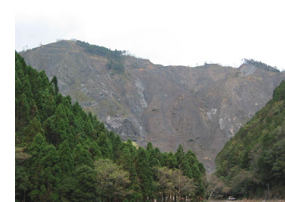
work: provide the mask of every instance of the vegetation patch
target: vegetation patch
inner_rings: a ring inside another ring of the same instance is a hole
[[[256,61],[252,59],[244,59],[244,63],[247,64],[253,65],[254,66],[260,69],[261,69],[268,71],[275,72],[281,72],[275,67],[273,67],[259,61]]]
[[[99,56],[107,58],[108,60],[107,65],[106,63],[107,69],[113,70],[113,73],[118,74],[125,74],[125,70],[124,65],[125,59],[124,54],[127,52],[125,51],[114,50],[114,51],[104,47],[95,45],[91,45],[88,43],[84,42],[77,40],[79,41],[76,41],[77,44],[84,48],[85,52],[86,52],[92,55],[99,55]]]
[[[230,192],[236,197],[241,198],[255,198],[284,198],[285,196],[285,143],[285,87],[285,81],[283,80],[279,86],[274,90],[273,97],[246,125],[239,130],[233,138],[229,141],[218,155],[216,159],[217,169],[215,175],[219,177],[228,188]]]

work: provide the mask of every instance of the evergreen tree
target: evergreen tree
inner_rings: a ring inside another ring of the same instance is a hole
[[[107,133],[101,132],[96,142],[100,148],[101,154],[102,152],[103,157],[108,158],[112,158],[113,154],[112,156],[113,152],[112,149],[112,145],[110,141],[106,134]]]
[[[35,118],[32,119],[34,120],[31,120],[29,125],[28,126],[24,128],[23,133],[25,135],[26,139],[27,142],[31,142],[38,133],[43,134],[44,130],[42,129],[41,124],[38,120],[36,116]]]
[[[97,182],[96,180],[97,176],[96,171],[90,167],[86,165],[82,165],[75,169],[73,177],[67,178],[64,180],[60,189],[60,190],[62,194],[62,201],[66,201],[81,202],[83,201],[88,202],[97,202],[101,201],[99,197],[99,196],[96,184]]]
[[[147,154],[146,150],[140,147],[138,150],[136,158],[136,168],[137,174],[140,180],[140,186],[142,193],[144,201],[145,200],[149,197],[150,198],[154,197],[153,196],[153,190],[154,188],[152,174],[149,163],[149,158]]]
[[[120,153],[119,157],[118,162],[122,167],[122,168],[130,173],[130,178],[131,184],[128,190],[131,192],[126,196],[130,202],[133,201],[131,202],[141,201],[143,197],[142,194],[140,186],[139,180],[134,163],[136,155],[136,150],[132,144],[130,140],[128,142],[122,145],[120,149]]]
[[[168,153],[164,153],[164,162],[163,166],[165,166],[171,169],[177,168],[178,162],[177,164],[177,160],[171,151]]]
[[[51,81],[51,82],[54,86],[55,95],[56,93],[57,95],[59,90],[58,87],[57,77],[54,76]]]
[[[65,140],[61,145],[60,143],[59,150],[59,162],[58,164],[60,167],[61,172],[63,177],[68,176],[70,176],[74,169],[74,159],[72,151],[67,140]]]
[[[93,160],[95,160],[93,161],[97,160],[102,157],[102,152],[101,154],[100,148],[96,142],[94,141],[93,141],[90,146],[89,150]]]
[[[75,167],[78,167],[84,165],[91,166],[89,167],[93,168],[93,161],[91,156],[88,150],[84,148],[83,147],[81,144],[77,144],[74,151],[74,159]]]
[[[16,160],[15,175],[15,195],[16,201],[21,201],[21,200],[25,201],[27,196],[27,194],[26,194],[29,189],[31,185],[30,184],[29,177],[25,169],[25,166],[21,165],[17,165],[17,161]]]
[[[41,202],[42,201],[59,201],[59,196],[58,194],[60,178],[61,172],[60,167],[58,164],[59,157],[57,152],[54,146],[53,145],[49,145],[47,146],[46,146],[44,151],[44,155],[40,160],[39,164],[40,164],[41,169],[39,172],[40,182],[41,186],[40,188],[41,192],[38,196]]]

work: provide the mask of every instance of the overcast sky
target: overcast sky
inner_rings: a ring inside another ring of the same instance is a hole
[[[126,50],[138,57],[145,58],[156,64],[194,66],[208,62],[219,63],[223,65],[239,66],[242,58],[254,59],[275,66],[279,69],[285,69],[285,31],[284,27],[285,21],[284,3],[280,1],[268,1],[222,0],[170,1],[147,0],[139,1],[111,0],[75,1],[38,1],[25,0],[17,2],[15,9],[15,49],[19,51],[54,42],[58,39],[78,39],[89,43],[106,47],[111,49]]]

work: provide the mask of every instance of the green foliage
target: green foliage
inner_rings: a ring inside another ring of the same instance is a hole
[[[144,200],[148,199],[146,198],[149,197],[153,197],[153,193],[152,195],[154,189],[152,172],[150,168],[149,160],[149,156],[146,150],[140,147],[135,158],[136,163],[135,164],[136,170],[138,177],[140,180],[140,186]]]
[[[83,147],[80,143],[78,143],[75,148],[74,152],[73,156],[74,154],[74,158],[75,166],[76,166],[89,165],[87,166],[93,167],[93,161],[91,156],[88,150]]]
[[[171,169],[164,167],[160,167],[162,168],[157,168],[158,172],[157,173],[158,182],[157,180],[157,189],[160,196],[164,201],[166,200],[166,196],[170,196],[173,195],[177,196],[179,201],[181,197],[185,197],[190,195],[194,195],[196,187],[193,181],[189,178],[183,175],[182,171],[178,169]]]
[[[175,154],[171,152],[162,153],[149,142],[146,149],[141,147],[137,148],[133,145],[131,140],[124,142],[112,131],[108,131],[102,122],[97,119],[96,115],[88,114],[82,109],[78,102],[72,104],[70,96],[63,96],[58,91],[56,76],[50,82],[43,71],[38,72],[25,64],[24,60],[19,54],[15,52],[15,75],[15,131],[16,135],[15,200],[20,201],[124,201],[136,202],[159,197],[159,169],[163,166],[173,171],[174,176],[184,179],[188,180],[200,186],[195,186],[191,192],[202,196],[201,179],[205,173],[203,165],[199,163],[194,153],[190,150],[185,154],[181,145]],[[118,53],[113,53],[101,48],[99,52],[107,57],[119,57]],[[176,196],[185,194],[180,185],[171,194]],[[275,168],[280,174],[282,165],[282,157],[280,163],[276,164]],[[276,144],[276,148],[281,147]]]
[[[272,101],[276,102],[277,101],[283,100],[284,102],[285,98],[285,81],[283,80],[279,86],[274,90],[273,97]],[[278,113],[278,111],[275,112]]]
[[[117,50],[113,51],[107,48],[95,45],[91,45],[88,43],[80,41],[76,41],[77,44],[84,48],[87,53],[95,55],[100,55],[98,56],[104,57],[108,59],[107,68],[113,71],[114,73],[123,74],[125,73],[124,66],[124,58],[123,54],[127,51],[121,51]]]
[[[283,80],[280,85],[274,90],[273,97],[266,105],[265,107],[258,112],[256,114],[244,127],[240,129],[234,137],[229,141],[218,155],[216,159],[217,169],[216,173],[231,189],[231,193],[241,197],[265,197],[261,194],[264,189],[264,193],[268,193],[268,186],[270,185],[272,189],[270,197],[285,197],[284,192],[280,191],[282,187],[285,190],[285,154],[284,146],[285,140],[285,95],[285,83]]]
[[[72,177],[66,178],[64,179],[60,188],[61,196],[61,200],[64,201],[80,202],[82,201],[91,202],[95,202],[100,201],[96,184],[97,182],[97,176],[96,171],[88,166],[84,165],[82,165],[74,170],[74,174]]]
[[[114,163],[109,159],[100,159],[94,162],[95,168],[96,173],[97,171],[97,185],[99,194],[101,198],[101,199],[105,199],[107,201],[116,201],[120,199],[124,199],[126,195],[130,193],[128,189],[131,182],[130,183],[129,176],[129,172],[122,169],[121,167]]]

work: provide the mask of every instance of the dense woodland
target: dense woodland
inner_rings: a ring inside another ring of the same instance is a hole
[[[283,80],[279,86],[274,90],[273,97],[266,105],[263,109],[256,113],[256,114],[245,126],[241,128],[233,138],[229,141],[218,155],[216,159],[217,168],[216,177],[213,181],[216,183],[216,189],[213,189],[216,195],[225,195],[225,193],[230,193],[230,194],[240,198],[244,197],[251,198],[285,198],[285,81]]]
[[[158,148],[153,148],[152,144],[148,143],[147,148],[135,147],[131,141],[123,142],[118,135],[106,129],[103,123],[98,120],[96,116],[85,112],[77,102],[73,103],[70,97],[61,95],[58,91],[57,78],[53,77],[50,82],[44,71],[39,72],[27,65],[22,57],[16,51],[15,56],[15,154],[16,161],[15,172],[15,201],[66,201],[93,201],[148,201],[155,199],[162,202],[171,195],[177,200],[187,197],[197,200],[205,195],[205,170],[192,151],[184,152],[181,144],[175,153],[169,152],[161,153]],[[277,149],[281,145],[276,145]]]

